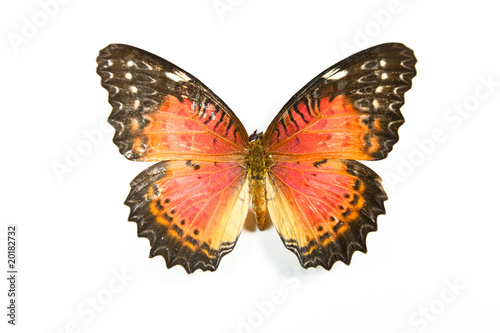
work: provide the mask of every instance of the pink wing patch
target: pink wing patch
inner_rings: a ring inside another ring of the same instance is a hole
[[[358,250],[366,253],[366,234],[377,229],[376,217],[385,212],[383,203],[387,198],[382,188],[380,179],[373,171],[356,161],[323,159],[318,161],[278,162],[270,169],[268,187],[268,207],[272,220],[286,247],[296,254],[304,267],[312,267],[320,265],[329,270],[335,261],[340,260],[347,264],[350,262],[353,252]]]
[[[379,150],[379,141],[376,135],[383,136],[383,130],[381,126],[381,120],[371,115],[358,112],[345,95],[339,95],[331,101],[329,97],[323,97],[316,106],[309,106],[306,102],[298,103],[291,116],[284,115],[283,124],[278,124],[270,141],[268,150],[274,152],[273,157],[285,160],[303,159],[305,155],[319,154],[336,158],[360,159],[365,160],[374,159],[371,155]],[[310,114],[317,114],[319,117],[314,117]],[[316,108],[311,111],[310,107]],[[289,117],[292,121],[287,121]],[[292,118],[295,112],[296,116]]]
[[[166,161],[158,163],[138,175],[131,183],[131,191],[125,203],[131,208],[130,220],[138,223],[138,235],[149,238],[151,243],[151,257],[161,255],[166,259],[167,268],[180,263],[189,274],[199,268],[203,270],[215,270],[221,258],[232,250],[241,231],[248,210],[249,198],[247,171],[234,162],[226,163],[195,161]]]

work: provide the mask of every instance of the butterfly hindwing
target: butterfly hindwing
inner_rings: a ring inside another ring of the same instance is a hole
[[[366,252],[366,233],[377,230],[376,217],[385,212],[383,203],[387,198],[381,184],[381,180],[372,170],[356,161],[323,159],[295,162],[278,162],[270,169],[267,183],[268,193],[268,207],[271,218],[286,247],[296,254],[302,266],[306,268],[320,265],[327,269],[331,268],[334,262],[339,260],[349,264],[354,251]]]
[[[402,44],[389,43],[373,47],[353,55],[322,72],[297,93],[283,108],[268,128],[264,136],[264,145],[273,158],[283,160],[311,159],[318,155],[328,158],[367,160],[378,160],[386,157],[398,139],[398,129],[404,121],[400,109],[404,102],[404,94],[411,86],[411,79],[416,75],[415,66],[416,60],[411,50]]]
[[[231,110],[209,89],[195,77],[171,63],[153,54],[131,46],[119,44],[112,44],[102,50],[97,59],[98,66],[97,71],[101,77],[103,86],[109,93],[109,101],[113,108],[109,121],[116,130],[114,141],[123,155],[132,160],[147,161],[155,161],[175,159],[184,159],[233,160],[231,154],[241,154],[248,145],[248,136],[243,126]]]
[[[247,171],[234,162],[189,161],[162,161],[140,173],[131,183],[131,191],[125,203],[132,209],[128,220],[138,223],[138,236],[149,238],[151,245],[151,257],[158,255],[164,256],[168,268],[178,264],[183,266],[187,272],[191,273],[197,269],[215,271],[221,258],[232,250],[241,231],[248,210],[249,198]]]

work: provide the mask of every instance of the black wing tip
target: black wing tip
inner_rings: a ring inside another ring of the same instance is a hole
[[[380,54],[388,54],[392,53],[397,55],[403,58],[401,65],[408,70],[409,73],[414,73],[413,78],[416,74],[415,65],[417,61],[413,50],[402,43],[396,42],[389,42],[376,45],[357,52],[336,63],[323,71],[316,78],[322,77],[322,76],[336,67],[345,67],[363,57],[367,55],[375,55],[380,56]],[[411,88],[411,81],[410,86]]]
[[[406,56],[409,59],[413,59],[416,61],[415,55],[413,50],[404,44],[400,42],[388,42],[384,43],[378,44],[353,54],[352,56],[359,55],[361,55],[365,53],[370,53],[376,51],[380,51],[393,50],[397,51],[401,54]]]
[[[98,64],[100,60],[107,60],[113,53],[118,51],[119,52],[128,51],[126,52],[135,51],[150,53],[138,47],[137,47],[122,43],[113,43],[109,44],[100,50],[97,59]]]
[[[382,54],[387,57],[398,59],[399,70],[391,69],[399,73],[396,81],[392,82],[398,84],[391,93],[392,104],[391,102],[385,111],[386,124],[383,128],[383,133],[377,134],[384,134],[380,136],[380,149],[376,152],[372,154],[373,160],[380,160],[386,158],[393,149],[393,147],[399,140],[399,136],[398,131],[405,121],[401,109],[405,103],[405,93],[412,88],[412,79],[417,75],[416,66],[417,60],[412,49],[401,43],[396,43],[392,42],[374,46],[351,56],[353,60],[363,56],[367,53]],[[381,95],[382,98],[389,99],[388,96]],[[390,56],[393,52],[394,56]]]
[[[117,56],[118,51],[122,51],[126,50],[130,51],[135,50],[141,50],[135,47],[129,45],[123,44],[110,44],[100,50],[96,59],[97,67],[96,71],[102,78],[101,82],[104,86],[105,79],[108,77],[104,77],[105,73],[111,73],[105,70],[109,67],[113,65],[113,61]]]
[[[97,59],[98,66],[99,65],[109,61],[107,60],[118,59],[123,59],[123,56],[128,56],[133,55],[135,56],[140,55],[144,59],[154,62],[166,63],[170,66],[178,67],[171,63],[165,59],[158,56],[141,48],[122,43],[112,43],[100,50]]]
[[[136,97],[126,93],[129,82],[122,77],[126,71],[123,64],[129,59],[137,59],[151,63],[168,63],[167,61],[143,50],[126,44],[111,44],[101,50],[96,60],[97,64],[96,72],[101,78],[101,85],[105,88],[108,93],[108,101],[112,108],[108,121],[115,130],[113,141],[118,148],[120,153],[130,160],[138,160],[149,153],[146,150],[140,153],[133,151],[134,143],[132,137],[138,136],[131,127],[131,119],[133,118],[143,126],[149,122],[144,116],[155,105],[160,103],[149,95],[145,97],[139,93]],[[140,89],[147,89],[147,86],[138,81],[134,86]],[[139,106],[134,106],[134,102],[140,102]]]

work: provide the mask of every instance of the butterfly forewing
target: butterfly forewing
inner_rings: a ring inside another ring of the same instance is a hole
[[[405,120],[399,111],[404,102],[404,94],[411,86],[411,79],[416,75],[415,66],[416,60],[411,50],[401,44],[391,43],[373,47],[351,56],[322,72],[297,93],[283,108],[265,132],[264,143],[267,150],[275,159],[288,160],[315,158],[319,155],[328,158],[338,158],[364,160],[375,160],[385,158],[398,138],[397,130]]]
[[[128,45],[112,44],[102,50],[97,58],[98,66],[97,71],[102,79],[102,85],[109,93],[109,101],[113,108],[109,121],[116,130],[114,141],[123,155],[132,160],[155,161],[175,159],[228,160],[235,160],[231,155],[242,155],[248,146],[248,136],[244,128],[236,116],[220,99],[195,77],[169,62],[148,52]]]

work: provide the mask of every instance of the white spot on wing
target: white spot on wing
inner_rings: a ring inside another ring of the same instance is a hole
[[[131,80],[132,78],[132,74],[130,73],[126,73],[125,76],[127,79]]]
[[[127,66],[131,67],[136,64],[131,60],[130,60],[128,61],[127,62]]]
[[[141,143],[141,145],[135,148],[135,152],[139,154],[141,154],[145,152],[146,152],[146,148],[143,143],[142,145]]]
[[[146,66],[148,70],[152,70],[154,68],[146,62],[144,61],[139,62],[144,66]]]
[[[108,61],[108,66],[112,66],[113,65],[113,61],[111,59],[108,59],[107,63]]]
[[[176,82],[184,81],[188,81],[190,80],[188,76],[181,72],[166,72],[166,76],[172,80]]]
[[[338,71],[338,68],[335,68],[323,75],[323,78],[327,80],[332,81],[338,80],[344,77],[348,74],[348,70]]]
[[[385,67],[387,65],[387,61],[383,59],[380,60],[380,65],[381,67]]]
[[[370,60],[368,61],[367,61],[361,65],[361,69],[366,70],[373,70],[379,67],[378,66],[377,60]]]
[[[384,89],[384,87],[382,86],[378,86],[375,91],[377,93],[382,93]]]
[[[140,105],[140,101],[139,100],[135,100],[134,103],[133,107],[135,108],[133,109],[138,109]]]
[[[130,86],[130,90],[134,93],[137,93],[138,90],[136,86]]]
[[[384,80],[388,78],[388,74],[386,73],[382,73],[381,75],[381,79]]]

